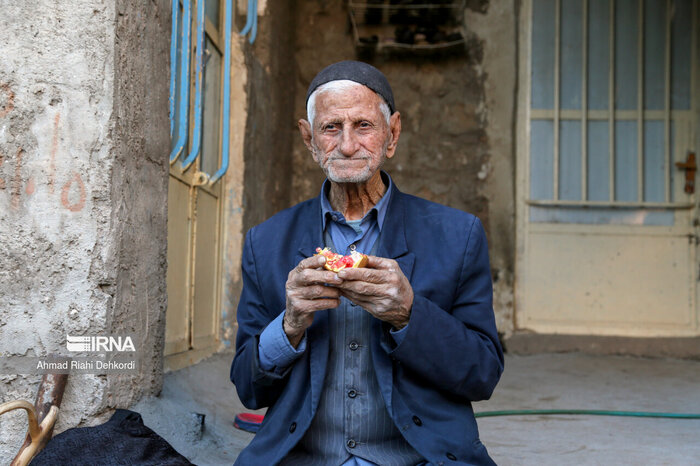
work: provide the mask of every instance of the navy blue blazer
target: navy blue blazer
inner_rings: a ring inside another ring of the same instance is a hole
[[[497,335],[492,304],[492,284],[485,233],[479,220],[470,214],[402,193],[395,186],[379,240],[377,256],[395,259],[412,285],[415,296],[407,332],[401,344],[397,346],[389,334],[390,326],[374,318],[372,357],[379,386],[389,414],[408,442],[432,464],[493,464],[479,437],[476,423],[470,402],[489,398],[503,371],[503,354]],[[239,327],[231,376],[241,401],[249,409],[269,407],[261,428],[247,448],[242,451],[236,465],[272,465],[278,463],[304,435],[314,417],[323,387],[329,350],[327,310],[316,313],[313,324],[307,330],[307,351],[282,373],[262,370],[257,349],[260,334],[267,325],[286,308],[285,285],[289,271],[323,244],[320,198],[313,198],[281,212],[247,232],[242,259],[243,287],[237,313]]]

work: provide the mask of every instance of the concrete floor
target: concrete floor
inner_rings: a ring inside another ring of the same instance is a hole
[[[693,413],[700,413],[700,361],[653,359],[607,356],[593,356],[571,353],[507,357],[505,372],[491,400],[477,404],[476,411],[512,409],[583,409]],[[482,440],[497,463],[503,465],[700,465],[700,420],[683,420],[593,416],[558,415],[554,416],[519,416],[480,418],[478,422]]]
[[[475,404],[475,411],[518,409],[584,409],[700,413],[700,362],[687,360],[649,359],[609,356],[594,356],[573,353],[526,356],[507,355],[506,370],[491,400]],[[700,465],[700,420],[680,420],[593,416],[558,415],[554,416],[517,416],[482,418],[478,420],[482,440],[497,464],[505,465]],[[141,413],[146,424],[165,438],[180,452],[199,465],[230,465],[253,435],[236,429],[231,425],[235,414],[244,411],[228,378],[232,354],[218,354],[192,367],[166,375],[161,397],[143,400],[131,409]],[[204,431],[200,431],[197,419],[192,413],[206,414]]]

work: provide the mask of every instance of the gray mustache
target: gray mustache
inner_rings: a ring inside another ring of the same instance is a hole
[[[368,160],[371,158],[367,156],[366,156],[351,158],[353,157],[337,156],[333,156],[328,159],[328,161],[339,160]]]

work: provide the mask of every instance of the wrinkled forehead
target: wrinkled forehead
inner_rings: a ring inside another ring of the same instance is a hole
[[[336,106],[348,106],[354,103],[366,105],[378,106],[386,102],[384,98],[373,90],[366,86],[350,80],[336,80],[324,84],[318,87],[310,96],[309,102],[316,102],[317,106],[320,99],[328,104],[332,102]]]
[[[321,86],[313,92],[308,102],[309,108],[309,117],[318,121],[332,119],[339,119],[344,120],[348,118],[352,120],[363,119],[375,120],[384,119],[388,120],[390,113],[388,105],[382,96],[365,86],[351,81],[342,80],[327,83]]]
[[[325,89],[318,89],[316,96],[315,95],[316,112],[344,112],[348,111],[361,112],[377,112],[381,113],[381,106],[384,101],[382,97],[367,87],[358,84],[352,87],[339,88],[331,86]]]

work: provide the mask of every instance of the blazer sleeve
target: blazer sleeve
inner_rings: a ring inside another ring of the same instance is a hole
[[[272,405],[280,395],[293,365],[280,372],[273,370],[266,370],[261,367],[259,356],[258,347],[260,336],[265,328],[282,310],[276,312],[269,310],[264,301],[264,291],[261,285],[257,270],[253,246],[254,229],[251,229],[246,236],[242,259],[242,272],[243,286],[237,310],[237,319],[239,327],[236,340],[236,352],[231,369],[230,377],[236,388],[240,399],[244,406],[250,409],[257,409]]]
[[[481,222],[476,217],[468,232],[462,267],[451,309],[443,309],[423,296],[415,295],[411,314],[406,334],[397,346],[387,331],[382,334],[382,347],[390,356],[419,377],[438,388],[471,401],[488,399],[496,386],[504,367],[503,352],[498,338],[492,304],[492,285],[486,238]]]

